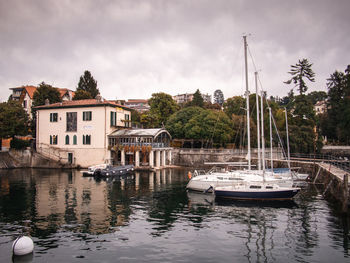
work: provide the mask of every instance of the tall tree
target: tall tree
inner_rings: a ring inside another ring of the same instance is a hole
[[[337,143],[350,144],[350,137],[349,133],[350,127],[350,67],[349,65],[343,74],[343,72],[335,71],[330,77],[327,81],[328,92],[327,109],[326,117],[321,120],[321,126],[323,135],[327,136],[331,140]]]
[[[99,94],[99,90],[97,87],[97,82],[93,77],[90,72],[86,70],[82,76],[80,78],[77,89],[77,93],[79,90],[83,90],[90,93],[91,97],[94,98]]]
[[[148,113],[143,114],[143,115],[140,120],[151,119],[153,123],[152,126],[155,127],[160,127],[166,124],[167,121],[170,116],[174,113],[179,110],[179,107],[173,99],[171,95],[161,92],[160,93],[156,93],[152,94],[152,96],[149,100],[150,109]]]
[[[194,106],[203,107],[204,103],[204,100],[198,88],[197,91],[194,93],[192,101],[190,102],[190,106]]]
[[[80,100],[87,99],[91,99],[93,98],[91,94],[90,93],[90,92],[83,90],[77,90],[75,93],[74,98],[73,96],[73,100]]]
[[[216,103],[220,105],[221,106],[223,106],[224,102],[224,97],[223,92],[219,89],[215,91],[214,94],[214,103]]]
[[[291,83],[295,84],[295,86],[299,91],[300,95],[304,95],[308,88],[304,80],[306,77],[309,81],[314,82],[315,80],[314,78],[315,74],[311,68],[313,64],[309,63],[310,62],[306,59],[302,59],[295,65],[291,65],[291,69],[288,73],[292,75],[291,79],[285,82],[287,84],[291,84]]]
[[[28,129],[28,115],[24,110],[20,102],[16,101],[10,101],[6,102],[0,103],[0,138],[6,138],[13,137],[16,135],[27,135]]]

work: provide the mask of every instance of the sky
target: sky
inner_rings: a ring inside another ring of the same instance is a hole
[[[101,96],[107,99],[149,99],[153,93],[163,92],[173,95],[195,92],[198,88],[201,93],[213,95],[214,90],[221,89],[225,98],[245,94],[243,35],[247,35],[248,51],[249,89],[255,93],[254,71],[258,71],[262,89],[270,96],[285,97],[293,86],[282,83],[290,78],[290,67],[303,58],[308,59],[316,76],[314,83],[307,83],[309,88],[308,92],[319,90],[326,91],[326,80],[336,70],[343,71],[350,62],[350,36],[349,32],[350,18],[350,0],[267,0],[263,1],[235,0],[89,0],[0,0],[0,101],[6,101],[11,93],[10,88],[26,85],[37,85],[42,82],[61,88],[76,89],[80,76],[88,69],[97,81]]]

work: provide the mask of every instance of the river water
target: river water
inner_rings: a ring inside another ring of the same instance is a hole
[[[306,187],[293,202],[261,203],[233,202],[216,203],[211,195],[186,194],[187,172],[181,169],[163,170],[156,173],[137,173],[133,178],[107,181],[84,177],[77,171],[20,169],[14,170],[0,171],[0,262],[97,262],[350,262],[349,217],[340,216],[332,205],[323,199],[321,192],[313,186]],[[21,234],[31,235],[35,245],[34,253],[24,258],[12,258],[11,246],[14,239]]]

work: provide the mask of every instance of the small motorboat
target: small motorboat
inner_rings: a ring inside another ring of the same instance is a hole
[[[134,165],[115,166],[110,166],[110,165],[103,169],[99,169],[95,170],[94,175],[96,177],[105,177],[103,178],[110,177],[118,177],[124,175],[129,174],[134,172]]]

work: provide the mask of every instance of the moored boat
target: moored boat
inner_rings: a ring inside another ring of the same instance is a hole
[[[221,186],[213,188],[214,189],[215,197],[219,199],[247,200],[264,200],[268,201],[268,200],[272,201],[281,200],[279,201],[286,200],[291,200],[300,190],[300,188],[292,187],[281,187],[277,184],[265,183],[255,183],[251,182],[249,183],[237,184],[233,184],[229,186]]]

